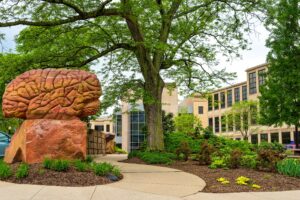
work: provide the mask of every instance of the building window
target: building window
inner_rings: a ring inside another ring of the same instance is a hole
[[[294,139],[295,143],[296,143],[300,144],[300,137],[299,134],[300,136],[299,132],[297,137],[296,132],[294,132]]]
[[[234,91],[234,98],[235,102],[239,102],[240,100],[240,88],[235,88]]]
[[[217,93],[218,94],[214,94],[214,109],[217,110],[219,109],[219,94]]]
[[[231,107],[232,105],[232,90],[227,90],[227,107]]]
[[[264,133],[262,134],[260,134],[261,142],[268,142],[268,134]]]
[[[100,131],[104,131],[104,126],[102,125],[95,125],[95,130]]]
[[[247,86],[245,85],[246,86],[242,86],[242,99],[243,101],[247,101]]]
[[[226,132],[226,118],[227,117],[223,116],[221,118],[221,132]]]
[[[110,132],[110,125],[106,125],[106,132]]]
[[[277,142],[279,142],[279,134],[277,133],[271,133],[271,141],[272,143]]]
[[[282,132],[282,144],[290,144],[291,142],[291,137],[290,132]]]
[[[211,111],[212,109],[212,96],[209,96],[208,99],[208,110]]]
[[[203,114],[203,106],[198,106],[198,114]]]
[[[251,143],[253,144],[257,144],[258,142],[258,135],[257,134],[253,134],[252,136],[251,134]]]
[[[225,108],[225,92],[221,92],[220,95],[221,103],[221,107],[222,109]]]
[[[235,130],[238,131],[242,130],[241,129],[241,115],[237,114],[234,116],[234,118]]]
[[[259,86],[263,85],[265,82],[265,69],[261,70],[258,71]]]
[[[121,136],[122,134],[122,115],[118,114],[116,115],[116,119],[115,128],[116,126],[115,131],[117,136]]]
[[[231,115],[227,115],[227,119],[228,131],[231,132],[233,131],[233,115],[229,114]]]
[[[209,118],[209,126],[212,130],[213,126],[213,118]]]
[[[249,94],[253,94],[257,93],[256,80],[256,72],[252,72],[254,73],[249,73]]]
[[[215,133],[219,133],[220,131],[219,127],[220,125],[219,121],[219,117],[215,117]]]
[[[144,130],[145,124],[145,113],[142,111],[136,111],[130,113],[130,147],[131,151],[134,150],[139,149],[141,145],[142,145],[146,138],[146,135]]]
[[[250,124],[252,125],[256,125],[257,123],[257,111],[258,113],[257,108],[256,106],[251,106],[250,109]]]

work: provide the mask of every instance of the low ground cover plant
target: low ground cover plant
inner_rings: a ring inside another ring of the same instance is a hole
[[[21,179],[27,177],[29,174],[29,165],[25,163],[21,163],[23,164],[20,164],[17,170],[15,175],[17,179]]]
[[[75,160],[73,163],[73,165],[77,171],[84,172],[88,170],[89,168],[89,164],[80,160]]]
[[[94,163],[92,168],[93,168],[94,173],[98,176],[105,176],[111,173],[112,173],[113,169],[114,171],[114,166],[112,164],[104,162],[105,163]]]
[[[277,163],[277,169],[279,173],[290,176],[295,177],[300,177],[300,160],[296,159],[291,159],[287,158],[289,159],[285,159]]]
[[[12,177],[12,170],[9,165],[5,163],[2,161],[0,161],[0,179],[3,180],[9,178],[11,175]]]
[[[162,152],[150,151],[144,151],[146,152],[138,151],[132,151],[128,156],[128,158],[138,157],[139,158],[145,162],[149,164],[169,164],[174,160],[176,159],[176,155],[173,153]]]
[[[48,169],[61,172],[63,171],[67,171],[69,169],[70,165],[70,161],[61,159],[51,159],[48,158],[44,159],[43,163],[43,167],[47,169]]]

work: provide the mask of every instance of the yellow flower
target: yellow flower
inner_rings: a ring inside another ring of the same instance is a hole
[[[250,180],[250,178],[243,176],[241,176],[236,179],[236,183],[239,185],[248,185],[248,183]]]
[[[223,185],[228,184],[231,183],[227,180],[223,181],[222,180],[221,184],[225,184]]]
[[[223,182],[228,180],[223,177],[221,177],[216,180],[219,182]]]
[[[252,184],[252,188],[256,189],[260,189],[262,187],[256,184]]]

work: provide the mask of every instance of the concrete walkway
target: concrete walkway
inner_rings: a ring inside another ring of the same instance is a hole
[[[178,200],[182,199],[187,200],[251,200],[280,200],[284,199],[295,200],[300,200],[300,191],[274,192],[232,193],[220,194],[206,193],[198,192],[205,187],[205,183],[201,178],[175,169],[145,165],[130,164],[117,162],[117,161],[126,158],[119,155],[112,155],[110,156],[97,158],[97,161],[107,161],[119,166],[124,174],[124,179],[119,182],[106,185],[87,187],[63,187],[51,186],[29,185],[13,184],[4,182],[0,182],[0,200],[120,200]]]

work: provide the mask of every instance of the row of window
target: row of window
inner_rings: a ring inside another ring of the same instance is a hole
[[[139,149],[144,142],[146,138],[146,135],[144,130],[145,126],[145,115],[144,111],[138,111],[134,112],[130,112],[130,151]]]
[[[249,94],[256,94],[257,92],[257,80],[256,82],[257,73],[255,72],[251,72],[253,73],[249,73]],[[265,69],[263,69],[258,71],[258,86],[260,86],[264,84],[265,82]]]
[[[225,116],[210,118],[208,119],[209,125],[213,130],[215,133],[224,132],[240,131],[241,129],[242,124],[247,125],[252,124],[250,125],[254,125],[257,123],[256,119],[257,113],[257,109],[253,108],[250,115],[250,113],[245,113],[243,116],[239,115],[229,115],[225,117]],[[220,128],[220,124],[221,126],[221,131]],[[250,120],[249,118],[250,116]]]
[[[267,133],[263,133],[258,135],[256,134],[251,135],[251,143],[256,144],[258,143],[258,137],[260,137],[260,141],[263,142],[268,142],[268,135]],[[281,138],[282,144],[290,144],[291,142],[291,133],[289,132],[282,132],[281,134]],[[279,133],[275,132],[273,133],[271,133],[270,136],[271,142],[279,142]],[[300,143],[300,139],[299,137],[299,141]],[[295,135],[294,138],[296,138]]]
[[[106,130],[104,130],[104,125],[95,125],[95,130],[100,131],[110,132],[110,126],[108,123],[106,126]]]
[[[241,100],[240,96],[240,87],[237,87],[232,91],[232,89],[228,89],[226,92],[227,92],[227,102],[225,92],[223,92],[217,93],[213,95],[213,100],[211,95],[208,98],[208,110],[210,111],[214,109],[215,110],[217,110],[221,108],[222,109],[226,108],[226,101],[227,103],[227,107],[231,107],[233,103],[233,97],[234,99],[234,102],[238,102]],[[243,86],[242,87],[242,101],[246,101],[247,99],[247,86],[245,85]],[[233,92],[234,90],[234,97],[233,96]]]

